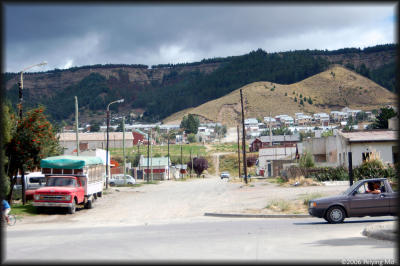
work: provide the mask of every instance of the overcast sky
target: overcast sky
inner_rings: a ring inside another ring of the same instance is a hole
[[[31,71],[40,71],[94,64],[144,64],[149,66],[159,64],[193,62],[208,58],[241,55],[260,48],[268,52],[310,49],[326,49],[331,50],[349,47],[365,47],[389,43],[397,43],[397,2],[347,4],[343,3],[317,4],[318,3],[276,4],[268,3],[238,4],[223,2],[216,4],[186,4],[182,3],[154,4],[137,3],[113,4],[81,4],[74,2],[67,4],[12,4],[3,2],[4,21],[3,26],[4,53],[3,72],[18,72],[27,67],[45,61],[49,62],[46,66],[32,68]]]

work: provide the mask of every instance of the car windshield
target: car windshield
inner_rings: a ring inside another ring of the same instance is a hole
[[[76,182],[76,180],[71,178],[61,177],[52,177],[47,179],[46,186],[75,186]]]
[[[347,195],[356,188],[359,184],[363,182],[364,181],[360,180],[356,182],[345,191],[341,194],[343,195]]]

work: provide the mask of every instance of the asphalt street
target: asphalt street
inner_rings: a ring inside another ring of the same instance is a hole
[[[365,237],[360,233],[369,224],[392,221],[394,217],[364,218],[356,218],[346,219],[343,224],[329,224],[320,219],[312,218],[275,218],[270,219],[256,218],[232,218],[202,217],[179,223],[152,224],[131,226],[124,224],[117,226],[91,226],[79,227],[75,226],[47,229],[36,229],[10,230],[6,231],[5,246],[5,263],[60,262],[89,262],[94,263],[131,262],[152,262],[156,261],[169,262],[173,261],[196,262],[256,262],[325,262],[342,263],[380,261],[390,264],[395,262],[396,247],[394,242],[374,239]]]

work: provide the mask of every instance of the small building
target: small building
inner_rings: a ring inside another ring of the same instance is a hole
[[[133,145],[137,145],[140,141],[140,143],[144,143],[145,139],[147,142],[148,135],[142,131],[138,129],[134,129],[132,130],[133,140]]]
[[[107,136],[106,132],[92,132],[88,133],[78,133],[79,145],[79,150],[82,151],[100,149],[106,150],[107,144]],[[123,132],[109,132],[109,138],[108,144],[109,148],[122,148],[125,144],[125,148],[133,147],[133,135],[129,132],[125,132],[125,141],[123,141]],[[56,135],[59,137],[59,143],[64,149],[64,155],[69,155],[76,154],[77,144],[76,137],[76,133],[66,132],[68,133],[60,133]]]
[[[152,175],[153,176],[153,180],[165,180],[170,178],[169,169],[170,161],[168,157],[153,157],[149,158],[142,155],[140,158],[139,163],[139,168],[143,170],[144,172],[144,179],[148,178],[147,177],[147,173],[149,175],[150,180]]]

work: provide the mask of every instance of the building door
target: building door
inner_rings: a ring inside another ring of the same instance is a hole
[[[271,161],[267,161],[267,169],[268,177],[271,177],[272,175],[272,168]]]

